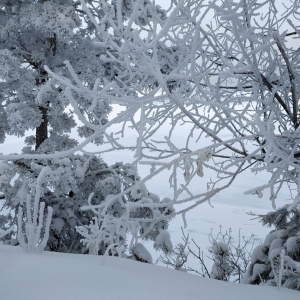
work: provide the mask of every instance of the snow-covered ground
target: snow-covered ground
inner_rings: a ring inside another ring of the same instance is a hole
[[[85,255],[77,255],[45,252],[41,253],[26,253],[19,247],[6,246],[0,245],[0,300],[118,300],[161,300],[165,299],[180,300],[198,299],[213,300],[227,299],[236,300],[270,299],[275,300],[287,299],[292,300],[299,300],[299,292],[286,289],[279,289],[263,286],[256,286],[228,283],[207,279],[157,266],[150,265],[120,258]]]

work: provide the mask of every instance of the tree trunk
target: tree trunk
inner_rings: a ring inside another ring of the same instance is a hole
[[[39,110],[42,116],[42,120],[41,124],[37,127],[36,128],[36,139],[35,150],[38,150],[39,146],[48,138],[48,106],[46,107],[39,106]],[[48,76],[47,72],[43,69],[43,66],[39,65],[38,68],[40,71],[40,76],[37,81],[37,86],[38,86],[44,83],[48,80]],[[49,39],[48,37],[48,41],[50,45],[50,52],[54,57],[56,53],[56,44],[57,42],[55,33],[53,33]]]
[[[39,146],[48,138],[48,107],[43,107],[39,106],[39,110],[42,115],[42,120],[41,124],[37,127],[36,128],[36,139],[35,150],[38,150]]]

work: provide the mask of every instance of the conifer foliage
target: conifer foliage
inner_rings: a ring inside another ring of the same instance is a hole
[[[244,277],[243,281],[247,283],[256,284],[262,284],[266,283],[274,286],[290,288],[300,290],[300,208],[294,208],[290,209],[288,205],[276,210],[260,217],[262,224],[266,226],[275,227],[266,237],[263,244],[256,247],[253,251],[251,259],[251,263]]]
[[[165,217],[168,213],[157,204],[159,208],[150,208],[157,214],[146,214],[147,208],[135,209],[140,213],[128,212],[128,202],[137,202],[139,199],[124,191],[136,185],[140,179],[133,165],[118,163],[109,167],[100,157],[80,152],[85,145],[92,142],[99,146],[103,143],[103,133],[111,110],[110,99],[104,99],[100,96],[84,97],[84,89],[91,89],[95,92],[110,85],[113,80],[121,74],[122,67],[118,62],[101,59],[109,47],[104,43],[96,42],[95,38],[99,33],[90,18],[107,19],[106,32],[111,26],[110,18],[117,18],[114,13],[117,2],[95,1],[99,4],[90,16],[85,9],[85,2],[69,0],[40,0],[12,1],[0,0],[0,142],[3,143],[8,135],[23,137],[26,145],[19,156],[7,155],[0,163],[0,185],[1,197],[5,199],[5,208],[11,209],[11,216],[3,226],[7,228],[17,224],[17,215],[19,211],[19,239],[22,232],[20,217],[27,224],[34,224],[38,214],[32,219],[29,207],[34,206],[33,199],[43,202],[45,206],[53,209],[51,225],[46,250],[79,253],[87,252],[88,248],[81,243],[82,233],[78,228],[84,228],[97,217],[97,225],[103,231],[107,231],[109,226],[115,228],[124,228],[123,232],[117,230],[113,239],[106,239],[96,253],[104,254],[110,244],[125,245],[127,232],[147,232],[154,240],[159,230],[154,233],[154,228],[167,229],[167,219],[159,221],[160,226],[155,223],[155,217]],[[80,210],[93,192],[92,205],[104,206],[104,211]],[[126,20],[129,3],[125,1],[122,7],[122,22]],[[50,76],[50,69],[52,74],[65,79],[63,83],[56,80],[56,76]],[[69,89],[74,84],[81,86],[76,91]],[[47,171],[42,178],[39,176],[46,167]],[[130,220],[137,218],[143,219],[143,222]],[[114,195],[118,200],[109,201]],[[80,137],[83,142],[79,142],[76,136]],[[144,188],[145,197],[149,192]],[[145,20],[141,15],[139,22]],[[34,238],[39,242],[39,235]],[[39,191],[37,200],[35,193]],[[130,228],[125,222],[131,223]],[[94,1],[87,1],[92,5]]]

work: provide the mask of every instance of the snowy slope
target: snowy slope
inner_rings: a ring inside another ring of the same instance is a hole
[[[226,299],[241,300],[266,299],[279,300],[283,299],[294,300],[300,300],[300,292],[284,289],[277,290],[277,288],[227,283],[204,278],[165,268],[136,262],[120,258],[65,254],[44,252],[31,254],[23,252],[21,248],[0,245],[0,300],[107,300],[157,300],[162,299],[183,300],[196,299],[215,300]]]

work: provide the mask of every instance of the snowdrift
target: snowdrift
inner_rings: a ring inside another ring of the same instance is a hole
[[[278,290],[272,287],[262,286],[254,286],[221,282],[161,267],[119,258],[44,252],[40,253],[26,253],[18,247],[0,245],[0,300],[111,300],[157,300],[161,299],[184,300],[195,299],[216,300],[225,299],[242,300],[265,299],[280,300],[284,299],[295,300],[300,300],[300,293],[296,291],[285,289]]]

